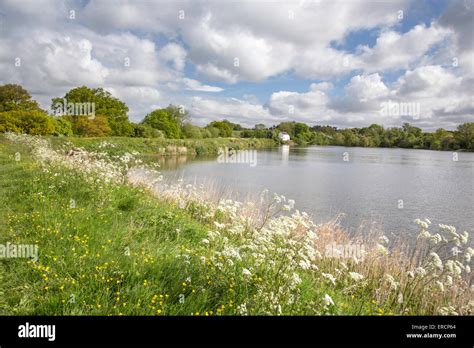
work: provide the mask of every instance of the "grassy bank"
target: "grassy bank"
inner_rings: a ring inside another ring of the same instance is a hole
[[[44,139],[21,136],[2,137],[0,141],[0,232],[0,244],[37,244],[40,256],[36,262],[22,258],[0,258],[0,310],[2,314],[78,315],[258,315],[304,315],[347,314],[356,315],[471,314],[473,305],[467,258],[473,250],[466,247],[467,237],[446,226],[441,229],[442,236],[430,233],[429,222],[420,221],[420,236],[417,250],[409,257],[401,245],[388,248],[385,236],[368,236],[351,239],[335,224],[315,226],[307,215],[293,210],[294,203],[281,196],[263,196],[259,202],[240,203],[230,200],[218,200],[205,188],[194,188],[177,183],[170,185],[151,180],[156,172],[128,170],[133,160],[125,158],[113,163],[104,153],[68,157],[52,150]],[[328,245],[363,244],[364,253],[346,258],[328,254]],[[432,253],[454,244],[459,244],[460,255],[439,260]]]
[[[108,138],[99,137],[95,138],[73,137],[49,137],[54,147],[59,147],[69,142],[75,146],[83,148],[89,151],[104,151],[110,154],[121,154],[135,151],[144,154],[173,155],[217,155],[219,149],[225,147],[237,150],[260,149],[276,146],[276,143],[270,139],[221,138],[203,139],[176,139],[154,138],[106,137]]]

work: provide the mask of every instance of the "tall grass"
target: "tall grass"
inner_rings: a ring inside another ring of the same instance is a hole
[[[60,148],[64,145],[69,147],[74,146],[83,148],[89,151],[96,151],[105,152],[110,155],[121,155],[126,152],[138,152],[142,154],[155,154],[164,156],[183,155],[216,155],[220,148],[228,147],[238,150],[269,148],[276,145],[272,139],[267,139],[225,138],[197,139],[181,139],[147,138],[113,137],[104,138],[102,137],[91,138],[70,137],[48,137],[54,148]]]

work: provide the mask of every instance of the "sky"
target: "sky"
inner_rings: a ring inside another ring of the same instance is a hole
[[[280,1],[260,0],[194,1],[108,0],[0,0],[0,84],[17,83],[25,87],[44,108],[49,110],[52,98],[64,96],[67,91],[78,86],[103,87],[128,105],[130,120],[141,121],[147,113],[170,104],[180,105],[190,112],[192,123],[202,126],[216,119],[226,119],[250,127],[260,123],[270,126],[285,121],[300,121],[310,125],[321,124],[341,127],[362,127],[375,123],[390,127],[408,122],[428,131],[439,128],[452,129],[464,122],[474,122],[474,0],[369,0],[290,0]]]

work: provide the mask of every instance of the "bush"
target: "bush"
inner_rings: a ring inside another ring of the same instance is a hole
[[[209,126],[205,128],[209,131],[210,137],[211,138],[215,138],[219,137],[220,133],[220,130],[217,128],[211,126],[210,128]]]
[[[185,138],[199,139],[203,138],[203,136],[200,128],[189,123],[186,123],[182,128],[182,132]]]
[[[162,131],[155,129],[152,127],[147,125],[141,124],[134,124],[134,137],[149,138],[164,138],[164,135]]]

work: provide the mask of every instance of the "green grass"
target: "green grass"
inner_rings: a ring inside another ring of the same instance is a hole
[[[37,263],[23,259],[1,259],[3,303],[2,314],[154,314],[161,308],[163,313],[188,314],[196,311],[192,302],[176,305],[184,281],[183,264],[176,261],[176,257],[187,244],[194,244],[205,235],[205,227],[177,208],[155,200],[140,190],[122,186],[98,187],[91,186],[72,172],[65,171],[47,174],[41,171],[22,148],[14,148],[3,141],[1,145],[0,162],[0,203],[2,207],[0,214],[0,243],[38,244],[40,257]],[[166,297],[162,307],[158,302],[150,307],[154,294]],[[22,152],[21,160],[16,162],[13,155],[17,150]],[[71,199],[76,204],[71,209]]]

